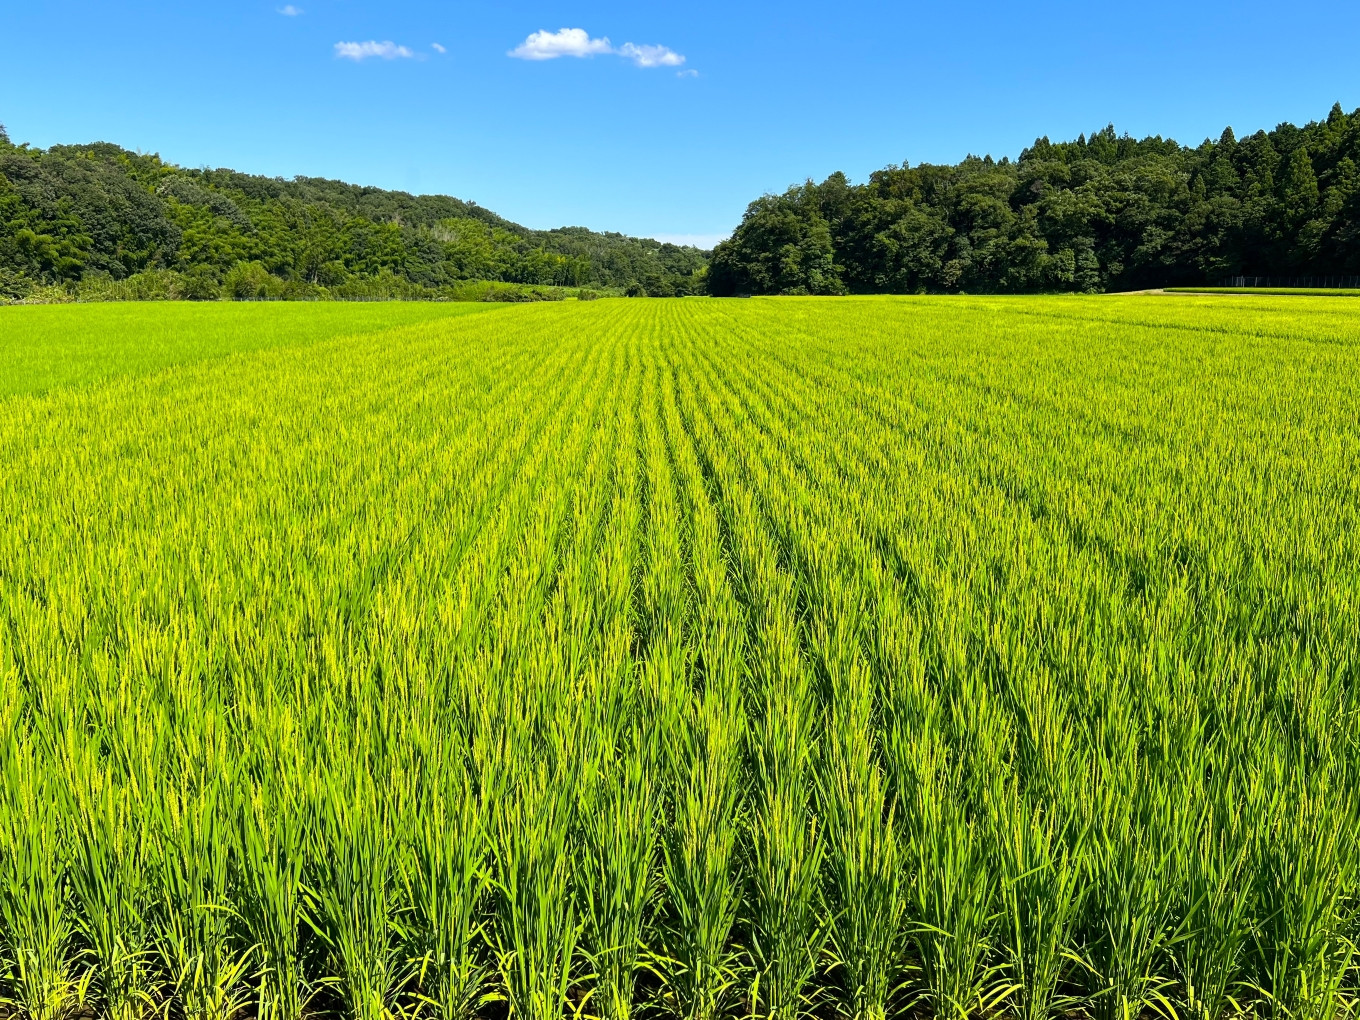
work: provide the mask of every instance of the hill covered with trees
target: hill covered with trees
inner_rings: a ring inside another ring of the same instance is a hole
[[[1360,110],[1347,115],[1338,103],[1325,120],[1299,127],[1286,123],[1239,140],[1230,130],[1193,148],[1156,136],[1135,140],[1110,128],[1065,144],[1040,138],[1016,160],[969,157],[957,165],[889,166],[855,186],[841,173],[754,201],[733,236],[714,250],[707,283],[713,294],[1098,291],[1209,283],[1233,275],[1323,275],[1360,273]]]
[[[956,165],[889,166],[855,186],[841,172],[752,202],[733,236],[712,253],[583,228],[532,231],[469,202],[300,177],[288,180],[217,170],[187,169],[107,143],[39,149],[13,144],[0,127],[0,300],[30,297],[528,297],[562,293],[561,288],[606,288],[645,295],[1097,291],[1212,283],[1232,275],[1360,275],[1360,109],[1348,115],[1336,104],[1326,119],[1299,127],[1286,123],[1238,140],[1231,129],[1193,148],[1156,135],[1138,140],[1108,128],[1068,143],[1041,138],[1016,158],[970,157]]]
[[[620,288],[656,296],[691,293],[701,288],[706,259],[700,250],[576,227],[536,232],[471,203],[444,196],[420,196],[314,178],[279,179],[227,171],[187,169],[107,143],[39,149],[13,144],[0,126],[0,299],[60,293],[141,297],[248,297],[463,296],[472,280],[536,286]],[[507,287],[481,291],[519,296],[527,289]]]

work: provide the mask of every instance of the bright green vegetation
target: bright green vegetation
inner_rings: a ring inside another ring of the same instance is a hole
[[[149,310],[145,304],[108,304],[8,307],[0,319],[0,396],[41,392],[57,386],[86,384],[114,376],[146,373],[173,365],[287,345],[304,346],[337,336],[371,333],[404,324],[426,322],[491,309],[491,305],[405,302],[353,303],[313,305],[243,303],[221,304],[178,304]]]
[[[1186,287],[1184,288],[1166,288],[1169,293],[1197,293],[1279,295],[1310,296],[1360,296],[1360,289],[1334,288],[1250,288],[1218,287]]]
[[[97,340],[109,366],[0,403],[0,770],[0,926],[5,993],[25,1016],[54,1020],[88,1007],[99,1017],[350,1016],[632,1017],[949,1016],[1339,1020],[1356,1007],[1360,812],[1360,347],[1348,301],[1210,297],[600,302],[523,306],[376,328],[316,331],[261,350],[209,336],[204,356],[142,361],[128,340]],[[108,324],[182,336],[165,306],[140,306]],[[55,321],[0,308],[0,334],[11,349]]]

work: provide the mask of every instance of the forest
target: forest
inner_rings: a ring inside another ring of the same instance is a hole
[[[1109,128],[1064,144],[1040,138],[1017,158],[970,157],[956,165],[887,166],[856,186],[840,173],[753,201],[733,236],[713,252],[707,283],[712,294],[753,294],[1102,292],[1213,283],[1238,274],[1307,276],[1360,273],[1360,109],[1347,115],[1337,103],[1325,120],[1298,127],[1288,123],[1238,139],[1231,129],[1192,148],[1158,136],[1135,139]]]
[[[551,293],[542,288],[603,288],[654,296],[683,295],[701,288],[705,257],[697,249],[575,227],[544,231],[529,230],[470,202],[444,196],[419,196],[315,178],[280,179],[221,170],[188,169],[107,143],[39,149],[13,143],[0,126],[0,299],[81,297],[244,298],[409,297],[463,296],[468,280],[533,286],[479,291],[508,297]]]
[[[12,143],[0,126],[0,300],[84,298],[534,298],[600,290],[637,296],[776,294],[1102,292],[1216,283],[1235,275],[1304,277],[1360,273],[1360,109],[1347,115],[1337,103],[1325,119],[1299,127],[1288,123],[1238,139],[1230,128],[1192,148],[1158,136],[1135,139],[1110,127],[1067,143],[1040,138],[1015,159],[971,156],[956,165],[890,165],[855,185],[841,172],[754,200],[731,238],[711,252],[574,226],[544,231],[527,229],[471,202],[302,177],[286,180],[217,169],[188,169],[107,143],[39,149]]]

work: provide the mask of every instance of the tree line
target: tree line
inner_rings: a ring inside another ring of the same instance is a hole
[[[1299,127],[1286,123],[1239,140],[1230,129],[1191,148],[1158,136],[1136,139],[1107,128],[1069,143],[1039,139],[1015,160],[971,156],[956,165],[888,166],[856,186],[840,173],[753,201],[733,236],[713,251],[708,277],[709,291],[717,295],[960,292],[1110,291],[1211,283],[1233,275],[1336,275],[1360,272],[1360,109],[1347,115],[1337,103],[1325,120]]]
[[[633,295],[1101,291],[1212,283],[1229,276],[1322,276],[1360,273],[1360,109],[1347,115],[1337,103],[1326,119],[1299,127],[1286,123],[1239,140],[1231,129],[1192,148],[1158,136],[1136,139],[1107,128],[1067,143],[1040,138],[1016,159],[971,156],[955,165],[888,166],[856,186],[842,172],[753,201],[733,235],[712,252],[574,227],[537,232],[469,202],[302,177],[287,180],[219,170],[188,169],[107,143],[39,149],[13,144],[0,126],[0,300],[55,293],[134,297],[537,297],[566,288],[603,288]],[[470,288],[469,281],[495,282],[496,288]]]
[[[660,297],[701,291],[707,258],[697,249],[575,227],[544,231],[526,229],[474,204],[450,197],[409,194],[315,178],[280,179],[219,170],[188,169],[107,143],[40,149],[13,144],[0,126],[0,299],[22,298],[44,290],[172,297],[458,296],[468,281],[498,281],[535,287],[610,288]]]

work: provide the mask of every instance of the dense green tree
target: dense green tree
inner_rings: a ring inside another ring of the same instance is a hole
[[[755,293],[1098,291],[1209,282],[1231,275],[1360,275],[1360,111],[1348,115],[1337,104],[1323,121],[1237,137],[1231,129],[1193,148],[1156,136],[1136,140],[1109,127],[1066,143],[1040,138],[1016,160],[971,156],[955,166],[889,166],[855,186],[841,173],[754,201],[733,236],[709,256],[696,249],[575,227],[531,231],[476,205],[446,196],[418,196],[314,178],[277,179],[218,170],[188,170],[105,143],[40,150],[12,143],[0,127],[0,299],[21,296],[31,288],[170,271],[182,296],[291,296],[448,293],[468,281],[497,281],[529,287],[607,287],[655,296]]]
[[[809,182],[800,189],[792,189],[782,197],[767,196],[752,204],[741,227],[740,238],[719,247],[723,257],[713,259],[709,272],[709,283],[716,293],[836,294],[845,292],[845,287],[834,261],[834,246],[830,228],[817,202],[819,194],[817,186]]]
[[[208,297],[217,289],[231,296],[315,296],[325,292],[435,294],[474,279],[529,285],[626,287],[635,284],[649,294],[691,294],[701,289],[707,258],[697,249],[575,227],[542,232],[526,229],[472,203],[444,196],[417,196],[314,178],[287,180],[247,175],[230,170],[188,170],[105,143],[40,150],[12,144],[0,128],[0,298],[20,296],[31,286],[71,284],[85,279],[120,280],[145,271],[174,271],[183,297]]]
[[[754,201],[733,236],[714,250],[708,283],[714,294],[956,291],[1011,292],[1047,290],[1098,291],[1210,282],[1235,274],[1360,275],[1360,111],[1348,115],[1336,104],[1325,121],[1298,127],[1287,123],[1239,140],[1230,129],[1192,149],[1158,136],[1139,139],[1118,135],[1112,126],[1068,143],[1040,138],[1015,161],[971,156],[955,166],[889,166],[855,187],[841,173]]]

